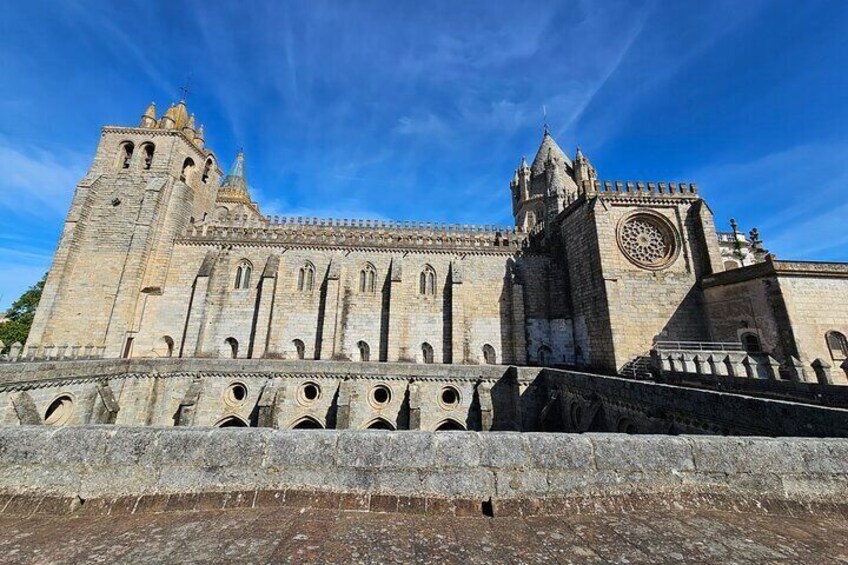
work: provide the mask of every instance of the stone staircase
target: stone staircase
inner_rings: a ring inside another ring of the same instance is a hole
[[[624,365],[619,372],[620,376],[637,380],[652,380],[655,376],[651,358],[649,351],[634,358]]]

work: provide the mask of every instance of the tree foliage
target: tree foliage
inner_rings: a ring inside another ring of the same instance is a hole
[[[0,339],[5,345],[5,352],[15,342],[25,343],[27,339],[42,292],[46,278],[46,274],[44,277],[20,296],[6,312],[6,322],[0,325]]]

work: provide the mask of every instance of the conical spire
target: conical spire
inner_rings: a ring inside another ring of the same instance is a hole
[[[159,125],[161,129],[172,129],[175,124],[175,108],[174,104],[171,104],[168,109],[160,120]]]
[[[545,162],[549,159],[571,166],[571,162],[547,130],[546,127],[542,141],[531,166],[531,170],[534,175],[543,173],[545,169]]]
[[[240,150],[222,182],[218,194],[218,200],[233,202],[238,202],[250,205],[252,202],[248,192],[248,185],[246,179],[244,159],[244,155],[242,150]]]
[[[205,142],[205,135],[204,126],[202,123],[199,128],[196,132],[193,141],[197,146],[202,148]]]
[[[155,103],[151,102],[147,109],[141,118],[140,127],[145,128],[155,128],[157,123],[156,118],[156,112]]]

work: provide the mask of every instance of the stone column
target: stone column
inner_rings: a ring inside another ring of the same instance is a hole
[[[405,326],[406,312],[403,302],[402,283],[402,260],[401,256],[394,256],[391,261],[389,287],[389,319],[386,340],[387,361],[396,362],[400,360],[402,353],[401,349],[404,337],[403,327]]]

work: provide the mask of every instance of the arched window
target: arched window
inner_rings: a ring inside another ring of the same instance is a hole
[[[209,179],[210,173],[213,165],[213,161],[211,158],[206,160],[203,171],[202,175],[202,179],[201,179],[203,183],[207,183]]]
[[[151,143],[146,143],[142,145],[143,170],[147,170],[151,169],[152,164],[155,150],[155,146]]]
[[[369,263],[360,271],[360,283],[359,287],[361,293],[376,293],[376,269]]]
[[[552,351],[548,345],[542,345],[538,350],[538,362],[540,365],[544,365],[548,364],[551,360],[552,355]]]
[[[435,296],[436,278],[435,271],[430,265],[426,265],[420,275],[419,280],[419,294],[427,296]]]
[[[537,222],[536,214],[533,210],[526,212],[525,219],[525,231],[529,231],[533,229]]]
[[[187,182],[187,180],[190,176],[193,169],[195,165],[194,161],[190,158],[186,158],[182,166],[180,178],[181,182]]]
[[[224,418],[214,425],[217,427],[222,427],[220,428],[229,427],[249,427],[247,423],[239,417],[235,416],[230,416]]]
[[[359,352],[360,357],[360,361],[366,362],[370,360],[370,348],[368,344],[364,341],[358,341],[357,345]]]
[[[230,350],[231,358],[236,359],[238,356],[238,352],[239,346],[238,342],[235,338],[229,337],[225,339],[225,343]]]
[[[837,331],[829,331],[826,335],[826,342],[831,356],[834,361],[842,361],[848,358],[848,342],[845,335]]]
[[[306,416],[296,421],[293,425],[291,429],[324,429],[320,422],[313,418],[308,416]]]
[[[390,422],[382,418],[376,418],[368,424],[365,428],[369,430],[382,430],[391,431],[395,429]]]
[[[122,169],[129,169],[130,167],[134,150],[134,143],[127,141],[121,144],[119,154],[119,167]]]
[[[747,353],[761,353],[762,349],[760,340],[757,334],[750,332],[746,332],[740,336],[743,347]]]
[[[166,335],[161,338],[157,344],[156,348],[154,350],[159,357],[172,357],[174,349],[174,341],[172,337]]]
[[[246,259],[240,262],[236,271],[235,284],[234,289],[245,289],[249,288],[250,280],[252,269],[252,264]]]
[[[423,362],[426,364],[430,364],[434,363],[434,353],[433,348],[430,344],[425,342],[421,344],[422,356]]]
[[[313,289],[314,276],[315,268],[311,263],[307,262],[304,266],[301,267],[298,274],[297,287],[298,291],[307,292],[311,292]]]
[[[301,360],[305,358],[305,346],[304,342],[299,339],[295,339],[292,343],[295,348],[296,352],[297,358]]]
[[[483,356],[485,364],[497,364],[495,349],[490,345],[486,343],[483,347]]]

